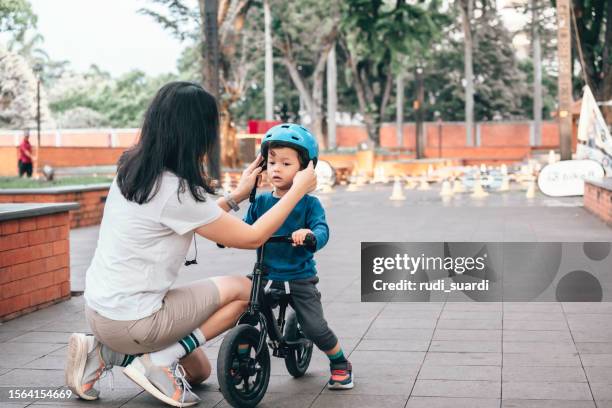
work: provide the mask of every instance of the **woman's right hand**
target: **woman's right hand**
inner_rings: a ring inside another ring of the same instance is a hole
[[[303,195],[315,190],[317,186],[317,179],[316,174],[314,170],[314,166],[311,160],[306,168],[296,173],[293,180],[293,184],[291,189],[295,189]]]

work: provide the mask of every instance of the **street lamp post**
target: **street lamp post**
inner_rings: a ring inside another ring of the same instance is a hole
[[[36,115],[37,129],[37,148],[35,164],[34,173],[36,176],[38,173],[38,169],[41,158],[41,124],[40,101],[41,73],[43,68],[41,64],[37,64],[33,67],[33,71],[36,75],[37,81],[37,98],[36,96],[37,104],[37,111]]]
[[[435,120],[436,118],[438,133],[438,155],[440,159],[442,156],[442,121],[441,116],[439,111],[435,111],[434,114]]]
[[[415,110],[416,130],[416,158],[420,159],[424,157],[423,122],[423,104],[424,98],[423,79],[422,72],[423,74],[423,69],[419,64],[416,68],[416,98],[413,104],[414,112]]]

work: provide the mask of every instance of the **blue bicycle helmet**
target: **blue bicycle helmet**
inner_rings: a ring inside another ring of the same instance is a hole
[[[267,160],[268,150],[271,143],[277,146],[284,146],[294,148],[298,151],[302,168],[305,168],[311,159],[315,167],[318,160],[318,144],[316,138],[307,129],[300,125],[289,123],[285,123],[274,126],[267,131],[261,143],[261,155]]]

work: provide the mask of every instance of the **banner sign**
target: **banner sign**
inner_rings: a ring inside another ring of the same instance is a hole
[[[598,179],[603,178],[604,174],[603,168],[598,162],[591,160],[568,160],[551,164],[544,167],[538,175],[538,187],[546,195],[555,197],[568,196],[579,196],[584,195],[584,179]]]

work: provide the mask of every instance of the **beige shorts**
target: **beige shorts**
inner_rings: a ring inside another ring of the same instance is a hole
[[[86,306],[86,318],[94,336],[101,342],[115,351],[127,354],[137,354],[146,353],[163,349],[183,338],[197,328],[211,316],[219,307],[219,290],[211,278],[194,282],[187,286],[172,289],[167,293],[162,302],[162,307],[152,315],[139,320],[125,321],[112,320],[102,316],[92,309]]]

